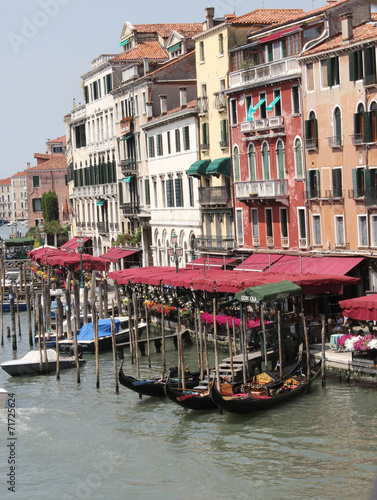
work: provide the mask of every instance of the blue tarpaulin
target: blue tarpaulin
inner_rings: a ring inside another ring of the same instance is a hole
[[[93,323],[91,322],[82,326],[82,327],[77,337],[77,340],[83,340],[87,341],[90,340],[94,340],[94,336]],[[98,338],[106,336],[111,335],[111,319],[102,319],[98,321]],[[116,334],[119,330],[120,324],[120,319],[115,318],[115,330]]]

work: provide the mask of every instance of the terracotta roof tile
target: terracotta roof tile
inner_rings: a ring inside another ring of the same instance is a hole
[[[136,47],[135,47],[130,50],[123,52],[117,56],[112,59],[115,60],[128,60],[132,61],[137,60],[141,60],[144,58],[159,60],[163,60],[168,58],[168,52],[160,46],[160,44],[156,41],[146,41],[144,42],[139,42]]]
[[[66,137],[65,135],[63,136],[52,140],[48,140],[47,143],[51,143],[62,142],[66,143]]]
[[[377,39],[377,27],[370,23],[369,22],[362,25],[353,28],[353,36],[348,45],[352,45],[370,40]],[[342,47],[344,48],[346,46],[343,42],[341,33],[331,39],[326,41],[320,45],[304,53],[304,57],[310,55],[332,50]]]
[[[0,185],[11,185],[11,179],[10,177],[5,179],[0,179]]]
[[[164,70],[166,68],[176,64],[184,59],[189,57],[196,53],[194,52],[196,51],[191,51],[164,64],[162,66],[155,70],[147,74],[148,77],[153,76]]]
[[[173,30],[180,32],[184,32],[194,34],[196,34],[203,31],[203,27],[202,23],[166,23],[164,24],[139,24],[133,25],[138,33],[157,33],[163,37],[168,37]]]
[[[257,9],[253,11],[241,16],[235,18],[231,20],[232,24],[270,24],[277,23],[286,22],[304,14],[304,11],[301,9]]]
[[[66,156],[64,155],[42,155],[44,156],[48,156],[49,158],[48,160],[41,164],[30,168],[27,170],[27,173],[34,170],[45,170],[66,169],[67,167],[67,163]]]
[[[12,178],[15,177],[24,177],[26,176],[26,172],[24,171],[20,171],[18,172],[12,176]]]

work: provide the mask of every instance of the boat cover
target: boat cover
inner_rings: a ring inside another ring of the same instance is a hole
[[[94,336],[93,323],[91,322],[82,326],[82,327],[77,337],[77,341],[87,341],[94,340]],[[111,335],[111,321],[108,317],[107,319],[102,319],[98,321],[98,338]],[[116,317],[114,321],[115,323],[115,332],[118,333],[120,325],[120,320]]]
[[[40,363],[40,354],[39,350],[30,350],[22,359],[22,361],[27,361],[31,363]],[[56,351],[52,349],[48,349],[46,350],[47,354],[47,357],[48,361],[56,361],[57,358]],[[45,361],[44,350],[42,350],[42,358],[43,362]]]

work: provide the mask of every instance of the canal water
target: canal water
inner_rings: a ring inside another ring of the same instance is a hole
[[[221,414],[216,410],[205,412],[187,411],[166,399],[145,397],[140,401],[138,395],[120,385],[120,393],[116,394],[111,352],[100,355],[100,388],[96,389],[95,357],[88,355],[86,364],[81,371],[81,383],[77,384],[75,370],[62,371],[60,382],[52,375],[15,378],[0,370],[0,386],[13,393],[16,401],[15,446],[15,494],[8,491],[7,476],[10,472],[8,461],[10,455],[7,410],[0,410],[0,498],[117,499],[123,498],[184,499],[208,498],[213,499],[243,498],[248,499],[368,499],[377,471],[377,450],[375,444],[377,425],[375,390],[328,381],[324,390],[319,383],[316,389],[298,399],[269,411],[247,416]],[[0,362],[24,355],[29,350],[25,313],[22,313],[22,337],[18,339],[18,352],[13,354],[10,339],[5,338],[4,346],[0,348]],[[141,371],[143,376],[160,374],[161,354],[152,353],[152,369],[143,357]],[[194,346],[185,348],[185,363],[195,370],[196,350]],[[177,355],[172,340],[167,340],[168,367],[177,363]],[[124,372],[135,374],[137,369],[130,362],[129,353],[125,351]],[[10,323],[9,314],[4,314],[4,332]]]

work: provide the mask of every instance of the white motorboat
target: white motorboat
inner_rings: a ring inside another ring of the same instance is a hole
[[[42,351],[42,364],[40,361],[40,354],[38,350],[29,351],[23,358],[4,362],[1,364],[1,368],[7,372],[11,376],[27,375],[51,373],[56,372],[57,355],[55,350],[51,349],[47,349],[47,364],[45,361],[44,351]],[[75,358],[73,357],[63,357],[59,357],[59,370],[67,369],[76,367]],[[85,360],[79,359],[80,364],[85,363]]]

